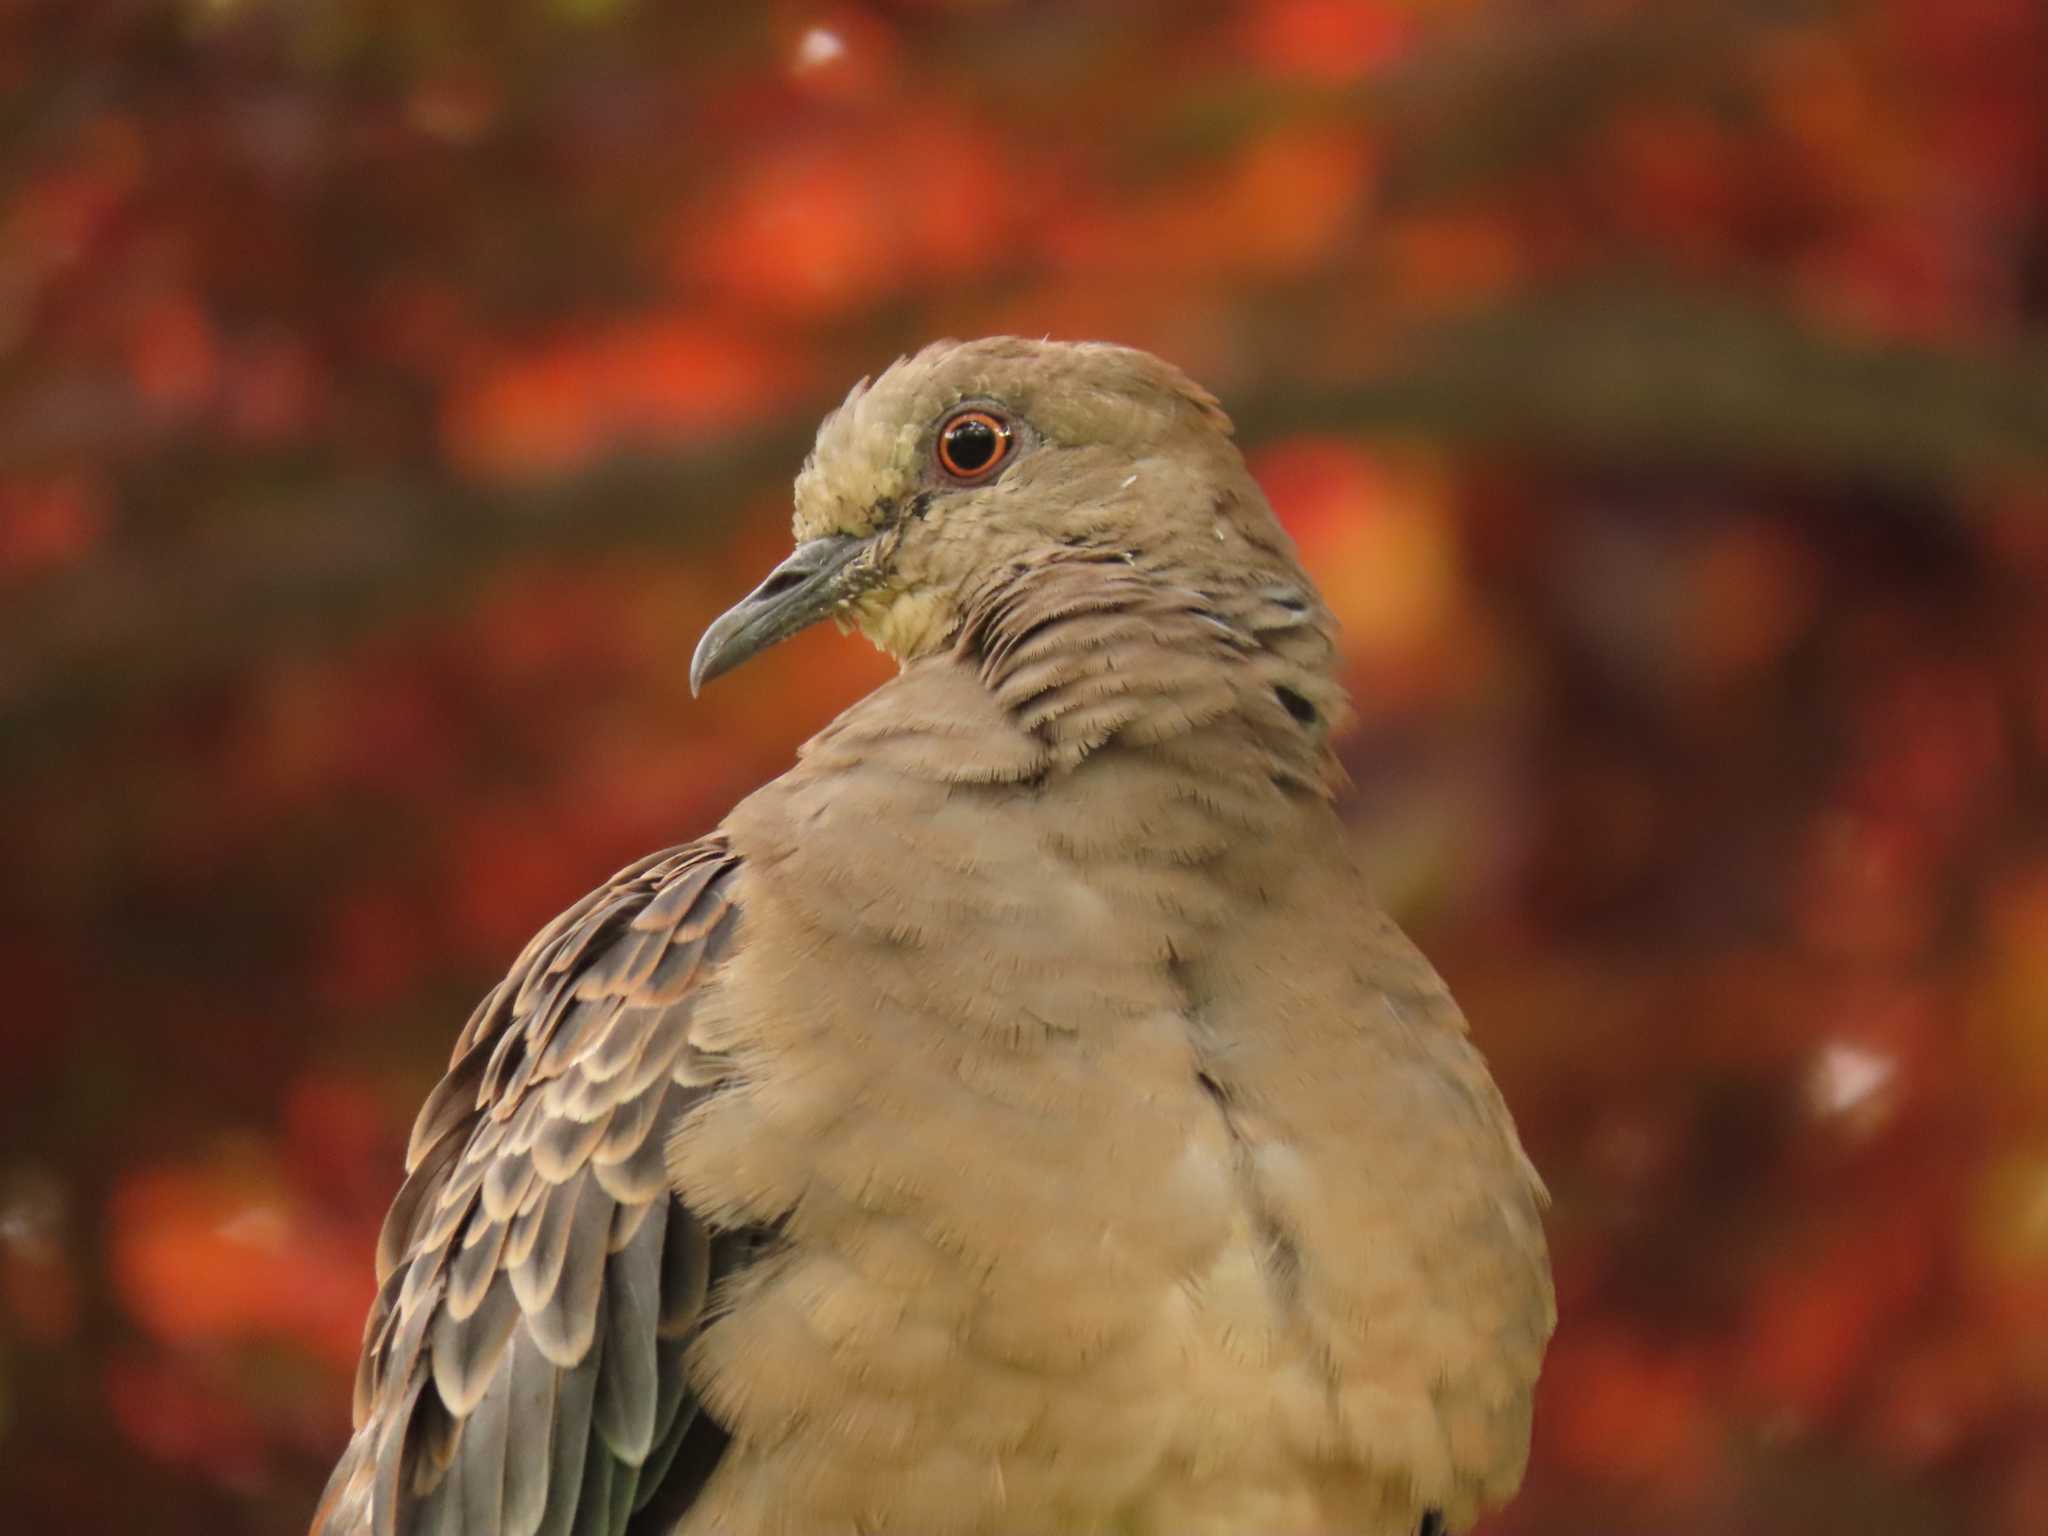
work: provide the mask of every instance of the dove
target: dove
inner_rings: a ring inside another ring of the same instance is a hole
[[[1441,1536],[1509,1498],[1524,1475],[1535,1381],[1556,1315],[1541,1216],[1547,1197],[1456,1005],[1429,964],[1375,904],[1346,838],[1333,737],[1349,719],[1332,616],[1243,462],[1218,400],[1158,358],[1111,344],[995,339],[933,345],[858,386],[824,422],[794,484],[794,552],[706,632],[691,664],[694,689],[825,618],[859,631],[900,665],[704,838],[636,862],[542,930],[471,1017],[412,1134],[405,1181],[383,1229],[349,1442],[313,1522],[321,1536],[901,1536],[1326,1536]]]

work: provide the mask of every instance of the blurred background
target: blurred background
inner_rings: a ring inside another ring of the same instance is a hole
[[[1357,837],[1388,898],[1459,992],[1551,1186],[1561,1311],[1525,1494],[1489,1533],[2043,1533],[2048,1502],[2048,20],[2032,0],[1223,0],[1206,3],[667,4],[646,0],[11,0],[0,8],[0,1522],[20,1531],[296,1532],[347,1430],[347,1384],[407,1127],[469,1008],[539,923],[629,857],[701,832],[885,667],[827,627],[690,701],[686,665],[700,628],[787,548],[788,485],[818,416],[857,377],[933,337],[1007,331],[1113,338],[1162,351],[1223,394],[1254,466],[1346,626]]]

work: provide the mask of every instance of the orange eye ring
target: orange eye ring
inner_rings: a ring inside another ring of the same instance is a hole
[[[936,455],[940,468],[951,478],[960,483],[977,483],[990,477],[1007,461],[1012,445],[1012,430],[1007,420],[985,409],[968,409],[956,413],[943,423],[937,436]]]

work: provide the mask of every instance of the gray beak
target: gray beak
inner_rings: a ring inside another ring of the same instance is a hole
[[[710,681],[831,613],[849,593],[849,569],[869,542],[849,535],[832,535],[803,542],[755,590],[716,620],[705,632],[694,653],[689,678],[693,697]]]

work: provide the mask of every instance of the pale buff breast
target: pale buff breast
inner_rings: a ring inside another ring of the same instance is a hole
[[[1314,1332],[1292,1300],[1284,1262],[1231,1137],[1201,1087],[1148,1076],[1185,1023],[1162,1016],[1128,1021],[1134,1051],[1100,1053],[1095,1067],[1133,1090],[1119,1105],[1076,1092],[1070,1115],[1041,1111],[1029,1161],[996,1135],[958,1137],[957,1126],[988,1113],[982,1089],[921,1080],[917,1107],[892,1106],[904,1146],[944,1145],[949,1173],[942,1188],[904,1180],[883,1150],[827,1136],[825,1166],[868,1171],[811,1192],[790,1228],[794,1246],[745,1287],[700,1352],[714,1413],[762,1442],[732,1459],[686,1532],[804,1531],[802,1510],[864,1509],[874,1529],[932,1533],[1044,1533],[1046,1509],[1063,1511],[1062,1531],[1376,1534],[1412,1531],[1415,1513],[1402,1487],[1366,1475],[1345,1455],[1340,1403]]]
[[[697,1352],[709,1404],[741,1439],[685,1532],[806,1531],[804,1511],[868,1510],[871,1527],[929,1533],[1042,1531],[1042,1510],[1064,1509],[1067,1529],[1130,1532],[1406,1532],[1420,1513],[1399,1457],[1381,1476],[1360,1463],[1330,1345],[1299,1298],[1301,1231],[1271,1181],[1303,1158],[1272,1114],[1226,1113],[1203,1067],[1175,955],[1196,950],[1210,927],[1198,891],[1161,900],[1154,861],[1077,806],[1052,849],[1005,823],[1033,809],[1022,795],[844,776],[830,800],[772,807],[775,822],[812,833],[754,853],[749,869],[768,873],[741,896],[748,933],[707,1017],[707,1042],[741,1062],[741,1079],[687,1122],[673,1166],[694,1207],[734,1219],[786,1209],[786,1250],[747,1276]],[[1134,808],[1123,784],[1124,812],[1159,835],[1215,842],[1181,804]],[[857,969],[817,970],[821,931],[866,939]],[[861,880],[814,869],[824,846],[867,856]],[[880,817],[868,794],[915,804],[914,817]],[[1325,1189],[1356,1185],[1355,1167],[1330,1167]],[[927,931],[951,936],[943,955],[919,942]]]

